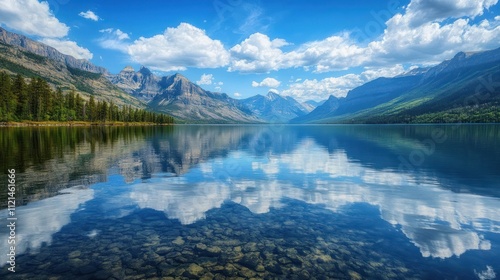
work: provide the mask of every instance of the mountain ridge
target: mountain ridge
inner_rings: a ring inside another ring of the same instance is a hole
[[[18,47],[25,51],[51,59],[57,61],[64,63],[69,67],[77,69],[94,73],[107,74],[108,72],[106,68],[94,65],[90,61],[83,59],[77,59],[72,56],[64,54],[60,52],[56,49],[43,43],[35,41],[23,35],[18,34],[10,32],[0,27],[0,42],[9,45]]]
[[[379,78],[364,84],[349,91],[346,97],[338,99],[338,106],[329,108],[324,104],[316,108],[317,112],[312,112],[304,117],[292,120],[292,122],[333,123],[395,123],[418,122],[451,122],[464,121],[468,122],[493,121],[500,121],[500,114],[495,114],[495,110],[500,106],[500,87],[493,87],[500,78],[500,48],[479,52],[459,52],[452,59],[444,61],[436,66],[420,69],[413,69],[405,74],[390,78]],[[487,98],[477,98],[477,89],[481,87],[489,91]],[[466,104],[469,99],[474,99],[475,104]],[[485,79],[490,83],[485,85]]]
[[[249,108],[256,116],[265,121],[275,123],[285,123],[294,118],[305,115],[309,112],[306,107],[298,102],[292,96],[282,96],[270,90],[266,96],[264,96],[259,94],[239,101]]]

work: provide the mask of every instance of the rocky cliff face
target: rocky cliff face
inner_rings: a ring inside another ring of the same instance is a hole
[[[155,95],[160,94],[162,89],[160,83],[161,79],[153,74],[148,68],[142,67],[139,71],[135,72],[135,71],[131,66],[127,66],[121,72],[116,75],[108,75],[111,82],[126,92],[136,97],[146,101],[150,101]]]
[[[36,54],[56,61],[64,63],[66,66],[89,72],[105,74],[108,72],[105,68],[97,66],[86,60],[82,59],[77,59],[71,56],[63,54],[58,51],[54,48],[33,40],[25,36],[10,32],[9,32],[2,28],[0,28],[0,43],[15,46],[21,49],[21,50]]]
[[[250,123],[260,122],[261,120],[255,116],[243,105],[237,100],[231,98],[226,94],[206,91],[197,85],[191,82],[185,77],[179,74],[164,77],[160,79],[161,94],[156,95],[147,106],[154,110],[167,113],[172,115],[178,119],[207,123],[236,123],[241,122],[246,123]]]

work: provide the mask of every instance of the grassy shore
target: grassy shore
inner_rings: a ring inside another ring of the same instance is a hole
[[[103,122],[74,121],[67,121],[63,122],[57,121],[22,121],[18,122],[0,122],[0,127],[20,127],[31,126],[35,127],[42,126],[142,126],[165,125],[173,125],[171,124],[160,124],[149,122],[119,122],[115,121]]]

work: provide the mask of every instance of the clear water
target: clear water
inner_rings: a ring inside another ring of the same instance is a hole
[[[7,270],[8,228],[0,226],[1,279],[187,279],[191,278],[218,279],[257,278],[276,279],[495,279],[500,273],[500,125],[396,126],[186,126],[173,127],[87,128],[4,128],[0,130],[1,183],[7,185],[6,169],[15,168],[17,177],[16,273]],[[5,190],[0,196],[2,208],[0,216],[7,225],[7,194]]]

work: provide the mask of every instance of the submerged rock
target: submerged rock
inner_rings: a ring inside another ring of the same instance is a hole
[[[171,242],[174,244],[180,246],[184,245],[185,242],[181,236],[179,236],[174,240]]]
[[[194,263],[190,265],[189,266],[183,274],[185,276],[190,278],[197,279],[204,274],[204,268]]]

